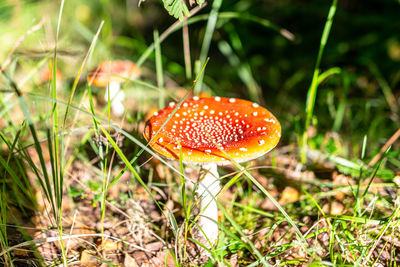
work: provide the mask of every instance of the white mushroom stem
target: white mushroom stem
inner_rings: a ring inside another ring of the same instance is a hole
[[[206,246],[214,245],[218,237],[218,208],[216,200],[218,194],[220,189],[219,175],[217,171],[217,165],[213,163],[202,166],[201,179],[199,186],[197,190],[197,193],[201,199],[200,202],[201,214],[198,223],[201,230],[200,232],[203,237],[207,237],[211,244],[207,243]]]
[[[120,91],[120,82],[114,81],[110,81],[107,87],[104,98],[106,102],[110,98],[111,104],[111,109],[113,113],[117,116],[121,116],[124,112],[124,108],[122,102],[124,99],[125,95],[123,91]],[[108,92],[109,94],[109,98],[108,97]]]

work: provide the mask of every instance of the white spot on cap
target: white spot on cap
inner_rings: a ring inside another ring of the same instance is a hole
[[[187,152],[188,155],[192,155],[192,152],[190,151]]]
[[[221,102],[221,98],[217,96],[216,98],[215,96],[215,100],[219,102],[220,100]]]
[[[187,116],[187,112],[185,112],[181,113],[185,116]]]
[[[233,114],[236,116],[238,116],[240,114],[237,112]]]
[[[261,127],[259,127],[258,126],[257,131],[261,131]]]
[[[259,145],[261,145],[265,144],[265,141],[264,140],[260,140],[258,141]]]
[[[208,149],[204,151],[207,153],[211,153],[211,150]]]
[[[210,114],[214,114],[216,112],[214,110],[210,110]]]
[[[156,112],[152,115],[156,116],[159,115],[159,114],[160,113]]]
[[[160,137],[158,140],[159,143],[162,143],[163,142],[163,138]]]
[[[193,99],[194,100],[196,101],[200,99],[199,98],[198,96],[194,96]]]
[[[258,114],[258,112],[253,112],[252,114],[253,116],[257,116]]]
[[[260,106],[256,103],[254,103],[251,105],[255,108],[259,107]]]
[[[239,148],[240,151],[244,151],[244,152],[248,150],[245,148]]]
[[[236,100],[237,99],[231,98],[229,100],[230,103],[234,103]]]
[[[183,103],[183,107],[188,107],[188,103]]]
[[[175,113],[175,116],[177,117],[181,116],[177,113]]]
[[[205,111],[206,110],[209,108],[206,104],[204,107]]]
[[[176,104],[174,102],[170,102],[169,105],[171,107],[172,107]]]

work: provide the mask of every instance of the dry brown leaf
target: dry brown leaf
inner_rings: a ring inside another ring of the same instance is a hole
[[[139,266],[135,259],[130,256],[128,255],[130,254],[125,254],[124,265],[124,266],[131,267],[137,267]]]
[[[152,251],[158,251],[163,247],[163,243],[160,241],[156,241],[158,242],[153,242],[146,245],[145,246],[146,249]]]
[[[95,267],[100,265],[101,263],[93,256],[93,252],[88,250],[83,250],[81,254],[81,258],[80,260],[81,266],[90,267]]]
[[[175,265],[174,258],[173,260],[173,255],[168,251],[162,251],[157,253],[156,257],[152,258],[150,262],[151,264],[155,264],[152,266],[165,266],[165,264],[169,267],[174,267]],[[167,254],[167,259],[166,257]]]
[[[116,251],[121,249],[121,244],[120,242],[116,242],[109,239],[105,240],[104,240],[103,244],[99,247],[99,250],[106,251]]]
[[[236,253],[232,255],[229,262],[230,264],[230,266],[235,267],[239,266],[238,263],[238,254]]]

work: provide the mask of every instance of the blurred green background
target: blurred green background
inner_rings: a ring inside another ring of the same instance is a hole
[[[6,179],[0,195],[0,234],[6,236],[6,205],[14,206],[25,211],[28,219],[35,186],[28,187],[30,180],[18,185],[15,181],[25,177],[25,169],[38,169],[44,172],[50,163],[54,169],[52,175],[54,186],[42,187],[43,191],[59,190],[57,205],[61,207],[64,188],[80,204],[90,194],[94,194],[92,206],[107,199],[108,168],[118,172],[124,167],[119,158],[111,163],[107,160],[117,155],[111,150],[103,154],[103,140],[90,112],[77,114],[75,107],[89,111],[89,88],[93,94],[94,114],[103,119],[104,126],[110,122],[125,130],[125,137],[132,136],[145,143],[142,134],[146,119],[169,101],[179,101],[191,89],[205,58],[209,56],[200,93],[204,96],[215,95],[248,99],[267,107],[279,120],[282,126],[282,139],[277,148],[256,163],[261,171],[252,170],[275,197],[280,200],[287,213],[302,225],[305,217],[312,216],[304,233],[312,230],[325,215],[320,208],[341,204],[341,211],[334,214],[348,216],[341,218],[325,217],[334,222],[326,231],[332,239],[325,247],[327,254],[321,258],[330,260],[334,264],[355,247],[363,257],[353,252],[353,258],[342,263],[369,262],[365,257],[371,236],[378,242],[394,220],[398,227],[398,189],[400,173],[400,141],[394,142],[390,151],[381,162],[367,165],[400,126],[400,0],[338,0],[331,30],[324,48],[320,66],[321,81],[318,88],[313,112],[306,112],[306,103],[329,11],[335,1],[303,0],[262,1],[254,0],[228,1],[209,1],[187,21],[191,52],[185,54],[183,42],[184,31],[179,27],[165,35],[178,21],[166,11],[161,0],[136,0],[64,1],[0,0],[0,108],[0,158],[4,158],[0,170]],[[124,104],[127,112],[124,118],[108,114],[103,88],[88,85],[86,76],[104,60],[127,59],[141,64],[142,73],[139,80],[126,80],[122,87],[127,96]],[[231,187],[234,196],[229,208],[243,230],[273,229],[283,221],[280,212],[258,201],[269,200],[244,179]],[[92,168],[94,175],[88,178],[88,194],[63,179],[77,162],[81,169]],[[152,178],[161,162],[150,162],[151,154],[146,151],[134,166],[146,182],[159,186],[157,179]],[[60,90],[53,90],[54,84],[43,80],[43,71],[49,70],[55,53],[58,68],[63,77],[57,84]],[[162,72],[156,70],[156,55],[149,49],[154,43],[156,29],[164,39],[161,44]],[[140,147],[126,137],[121,146],[127,158],[138,158]],[[300,153],[305,136],[309,144],[308,161]],[[290,245],[282,244],[283,251],[297,245],[293,236],[287,235]],[[93,50],[87,54],[102,21],[104,23]],[[65,103],[71,98],[69,114],[64,104],[53,105],[54,98]],[[123,202],[127,197],[134,199],[128,191],[115,197]],[[16,166],[24,161],[16,174],[3,166]],[[19,103],[14,86],[21,90],[24,102]],[[173,235],[161,227],[158,231],[167,239]],[[164,190],[174,185],[167,173]],[[232,254],[242,250],[242,242],[236,247],[229,248]],[[17,194],[26,187],[26,201]],[[336,198],[335,194],[346,187],[347,193]],[[382,191],[368,190],[372,182]],[[284,193],[295,197],[286,204]],[[268,247],[266,254],[281,257]],[[32,140],[33,126],[37,129],[38,137]],[[264,210],[270,211],[260,224],[258,217],[266,214]],[[310,125],[305,127],[307,115],[311,116]],[[53,217],[61,220],[53,206]],[[168,172],[167,166],[161,166],[163,175]],[[363,140],[367,154],[362,158]],[[258,214],[244,208],[258,208]],[[42,179],[41,172],[36,172],[36,179]],[[366,220],[376,219],[372,227]],[[210,26],[216,17],[214,31]],[[53,154],[60,155],[60,159],[51,158]],[[299,175],[296,179],[290,176],[293,172]],[[242,261],[247,265],[255,259]],[[160,76],[164,78],[164,84],[160,85]],[[118,180],[112,173],[112,183]],[[58,38],[56,28],[60,19]],[[184,218],[181,210],[178,221]],[[226,218],[222,223],[231,226]],[[168,96],[162,104],[162,95]],[[345,178],[337,184],[336,178]],[[199,9],[193,4],[191,11]],[[2,247],[7,247],[6,237]],[[366,184],[366,191],[359,191]],[[59,126],[57,120],[66,124]],[[190,66],[185,62],[190,57]],[[29,117],[34,121],[29,126]],[[224,172],[233,171],[227,167]],[[103,201],[102,212],[106,209]]]
[[[283,144],[296,142],[304,124],[306,95],[310,84],[323,30],[331,2],[327,1],[223,1],[208,55],[210,60],[206,68],[203,89],[211,94],[257,100],[269,108],[280,119],[284,129]],[[340,68],[341,74],[330,77],[319,86],[314,113],[313,124],[321,135],[334,130],[349,147],[339,153],[358,158],[363,136],[368,135],[370,155],[377,151],[399,126],[400,37],[399,2],[393,0],[371,1],[338,1],[337,11],[321,63],[321,72],[334,67]],[[160,34],[176,21],[164,9],[161,1],[144,0],[139,7],[137,1],[79,1],[71,0],[65,2],[60,28],[58,47],[59,67],[64,76],[74,78],[101,21],[105,22],[95,49],[89,60],[86,71],[106,59],[128,59],[137,61],[153,41],[153,30],[158,29]],[[1,0],[0,5],[0,59],[2,63],[21,35],[34,24],[45,18],[44,27],[24,40],[14,53],[12,63],[7,71],[16,76],[25,72],[53,51],[60,1],[11,1]],[[188,88],[192,85],[194,75],[186,77],[182,39],[182,31],[178,30],[168,36],[161,46],[165,74],[174,84]],[[209,2],[195,17],[201,18],[189,25],[190,47],[192,68],[200,53],[208,16],[213,4]],[[143,65],[151,74],[145,78],[149,83],[156,84],[154,57],[152,53]],[[343,119],[333,124],[340,108],[344,108]],[[259,90],[261,95],[255,99],[250,90]],[[322,141],[317,138],[313,144],[318,147]],[[343,76],[347,78],[348,86],[344,86]]]

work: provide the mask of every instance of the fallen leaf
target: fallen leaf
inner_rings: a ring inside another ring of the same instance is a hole
[[[105,240],[104,240],[103,244],[100,246],[99,250],[106,251],[116,251],[120,249],[121,249],[121,244],[120,242],[116,242],[109,239]]]
[[[230,264],[230,266],[234,267],[239,266],[238,263],[238,254],[236,253],[232,255],[229,262]]]
[[[145,245],[145,248],[151,251],[158,251],[163,247],[163,243],[160,241],[156,241],[158,242],[153,242]]]
[[[162,251],[157,253],[156,257],[153,257],[150,261],[151,264],[153,264],[153,266],[165,266],[171,267],[175,266],[175,261],[174,263],[173,255],[168,251]]]
[[[124,266],[131,267],[137,267],[139,266],[135,259],[130,256],[128,255],[130,254],[125,254],[124,262]]]
[[[90,267],[95,267],[100,265],[100,261],[99,261],[91,254],[94,252],[87,250],[83,250],[81,254],[81,258],[80,260],[81,266]]]

